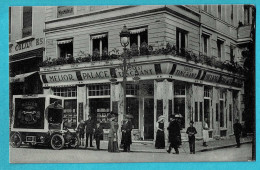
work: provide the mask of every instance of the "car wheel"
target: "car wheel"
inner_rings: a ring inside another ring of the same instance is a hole
[[[79,139],[76,135],[72,137],[71,142],[69,145],[70,145],[70,147],[74,148],[78,148],[79,144]]]
[[[62,135],[58,134],[54,134],[51,139],[51,145],[53,149],[58,150],[63,148],[64,146],[64,139]]]
[[[18,133],[14,133],[11,135],[10,142],[11,146],[14,148],[19,148],[21,146],[22,142],[21,135]]]

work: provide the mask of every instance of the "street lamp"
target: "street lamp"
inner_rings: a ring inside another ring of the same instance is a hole
[[[123,84],[122,83],[124,93],[123,96],[123,113],[125,116],[126,112],[126,81],[127,73],[127,69],[126,56],[127,58],[126,48],[128,45],[129,44],[130,32],[127,28],[125,24],[123,27],[123,28],[120,33],[120,42],[122,46],[124,51],[123,56]]]

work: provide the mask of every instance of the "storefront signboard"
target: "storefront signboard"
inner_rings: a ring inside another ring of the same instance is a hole
[[[64,82],[78,81],[77,77],[76,72],[62,72],[58,73],[48,74],[44,75],[48,83]]]
[[[220,75],[218,74],[213,73],[209,72],[204,72],[204,75],[202,76],[202,80],[212,82],[218,82],[220,78]]]
[[[145,65],[141,65],[135,66],[129,69],[128,69],[127,73],[127,77],[142,76],[150,75],[154,75],[156,74],[155,72],[155,68],[154,64],[149,64]],[[123,77],[123,73],[122,69],[118,68],[115,69],[116,73],[116,76],[119,77]]]
[[[95,70],[85,70],[81,71],[81,76],[83,80],[87,80],[100,79],[110,79],[111,77],[110,73],[110,69],[97,69]]]
[[[174,75],[182,77],[193,78],[195,79],[198,75],[199,73],[199,69],[197,69],[186,66],[174,64],[171,73]]]

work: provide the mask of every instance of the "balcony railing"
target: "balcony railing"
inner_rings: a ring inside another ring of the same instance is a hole
[[[164,47],[155,49],[154,50],[152,46],[148,46],[147,44],[142,44],[140,48],[133,46],[129,49],[126,50],[127,56],[130,58],[134,58],[140,56],[149,56],[154,55],[152,56],[161,55],[170,55],[175,57],[180,58],[186,59],[187,62],[192,61],[196,64],[198,63],[209,66],[221,69],[224,69],[231,72],[236,73],[243,74],[244,72],[244,68],[239,64],[235,62],[228,61],[228,60],[223,62],[223,61],[218,60],[215,56],[208,56],[201,54],[196,54],[189,50],[185,49],[177,50],[176,46],[174,45],[170,45],[169,43]],[[58,65],[60,65],[78,63],[87,62],[104,61],[108,61],[114,59],[120,59],[121,55],[117,49],[114,49],[108,53],[103,53],[105,54],[103,56],[86,54],[83,52],[81,50],[77,57],[69,56],[71,57],[63,58],[48,58],[40,64],[40,67],[48,67]]]

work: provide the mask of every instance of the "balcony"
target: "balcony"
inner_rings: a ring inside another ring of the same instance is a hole
[[[239,27],[238,28],[238,36],[237,34],[238,38],[238,44],[240,45],[248,43],[252,41],[251,30],[252,25],[243,25]]]

